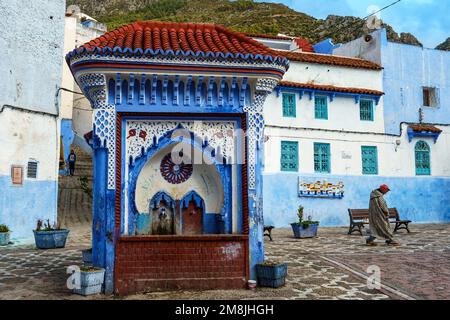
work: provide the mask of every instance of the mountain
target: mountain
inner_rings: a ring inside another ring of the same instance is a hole
[[[259,33],[275,35],[279,33],[305,38],[315,43],[331,37],[335,43],[344,43],[359,37],[370,31],[364,20],[356,17],[331,15],[324,19],[317,19],[304,13],[298,12],[282,4],[258,2],[251,0],[239,0],[235,1],[225,0],[67,0],[67,5],[75,4],[79,6],[83,12],[95,18],[99,21],[107,24],[109,31],[122,25],[131,23],[137,20],[151,20],[204,23],[216,23],[237,31],[252,33]],[[412,34],[406,33],[397,34],[390,25],[382,24],[387,30],[387,37],[391,41],[423,46]]]
[[[436,49],[441,50],[450,51],[450,37],[445,40],[447,41],[445,41],[436,47]]]

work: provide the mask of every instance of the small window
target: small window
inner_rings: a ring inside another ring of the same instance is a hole
[[[295,94],[283,94],[282,97],[282,102],[283,108],[282,106],[283,112],[283,117],[296,117],[296,103]]]
[[[429,146],[426,142],[422,141],[418,141],[415,146],[415,159],[416,175],[430,175],[431,173],[430,160],[430,150]]]
[[[327,97],[325,96],[315,96],[315,118],[318,119],[328,119],[327,104]]]
[[[37,177],[38,162],[36,161],[29,161],[27,165],[27,178],[36,179]]]
[[[430,107],[436,107],[438,104],[437,90],[436,88],[428,87],[423,87],[423,106]]]
[[[373,121],[374,118],[373,113],[373,101],[371,100],[365,100],[361,99],[360,102],[360,120],[365,121]]]
[[[298,171],[298,142],[285,141],[281,141],[281,171],[291,171],[295,172]]]
[[[328,173],[330,173],[330,144],[326,143],[314,143],[314,168],[315,172]]]
[[[366,175],[377,175],[378,173],[377,147],[375,146],[362,146],[361,148],[362,160],[362,173]]]

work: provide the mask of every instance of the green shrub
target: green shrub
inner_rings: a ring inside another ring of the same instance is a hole
[[[10,231],[10,229],[8,228],[9,227],[3,224],[0,224],[0,233],[5,233]]]

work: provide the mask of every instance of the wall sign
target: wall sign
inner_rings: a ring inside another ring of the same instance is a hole
[[[21,166],[13,165],[11,168],[11,175],[12,183],[15,185],[22,185],[23,183],[23,167]]]
[[[343,182],[331,183],[325,179],[313,182],[309,181],[303,181],[299,176],[298,183],[298,193],[299,197],[308,197],[325,198],[340,199],[344,197],[344,186]]]

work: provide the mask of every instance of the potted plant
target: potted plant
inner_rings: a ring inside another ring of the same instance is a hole
[[[62,229],[59,223],[51,225],[49,219],[44,225],[42,220],[38,220],[37,223],[36,230],[33,230],[34,234],[36,247],[40,249],[64,248],[69,231],[66,229]]]
[[[83,250],[82,249],[82,254],[84,266],[92,266],[92,248],[87,249]]]
[[[259,286],[277,288],[285,285],[285,279],[287,275],[287,264],[269,260],[262,263],[256,265],[257,282]]]
[[[0,246],[4,246],[9,244],[10,238],[10,232],[9,228],[5,225],[4,224],[0,224]]]
[[[300,205],[298,209],[298,222],[294,223],[291,224],[291,225],[294,235],[295,238],[309,238],[316,237],[319,223],[318,221],[312,221],[311,216],[308,217],[308,220],[303,220],[303,215],[304,207]]]
[[[86,296],[101,293],[102,287],[104,280],[105,273],[105,269],[89,266],[84,266],[80,268],[79,280],[79,284],[73,283],[74,287],[72,289],[74,293]],[[76,282],[77,278],[73,278]]]

